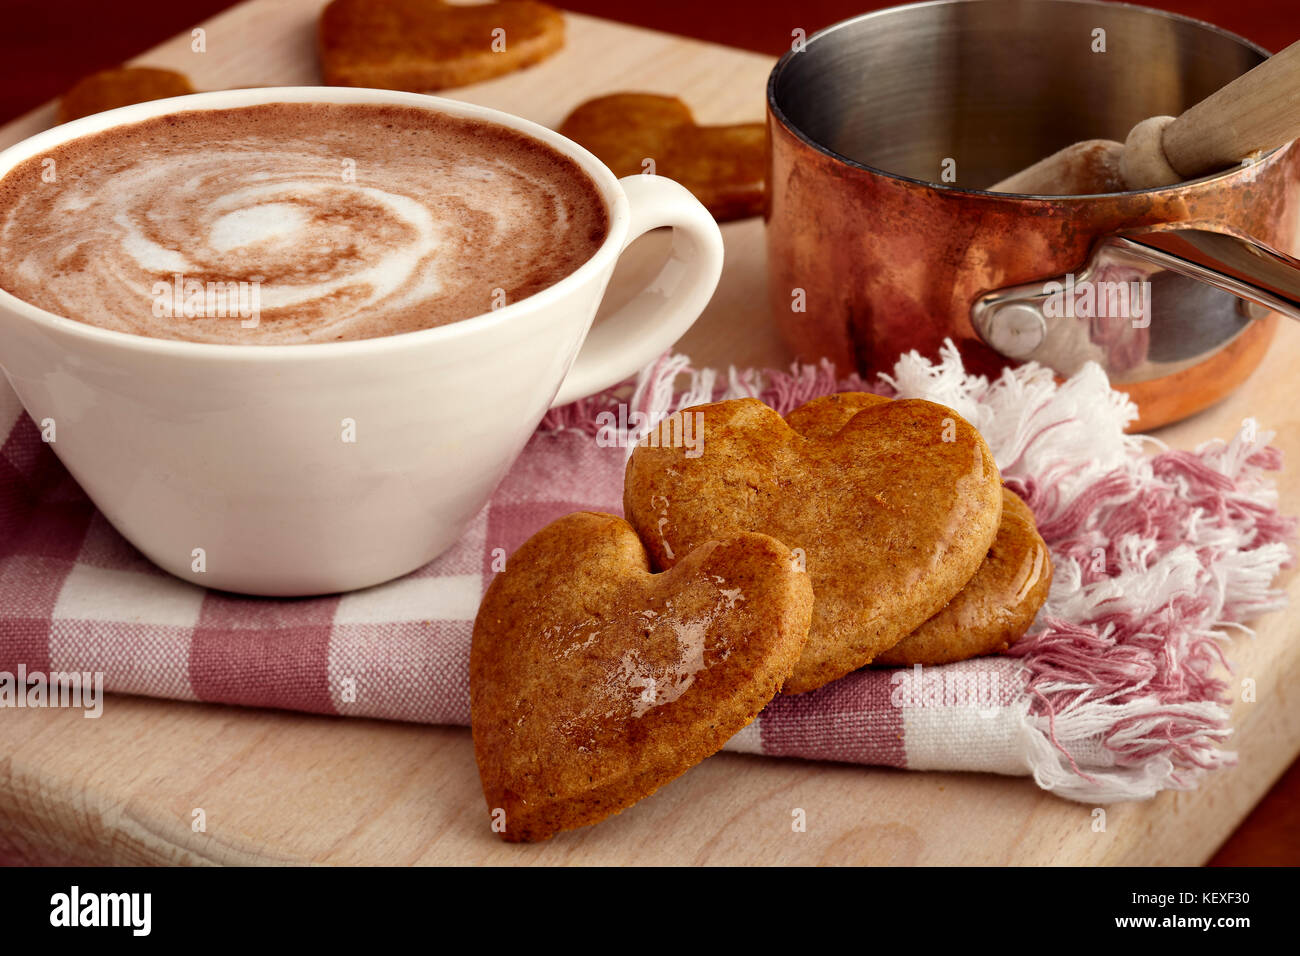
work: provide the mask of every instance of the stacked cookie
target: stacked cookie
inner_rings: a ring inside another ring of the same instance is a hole
[[[851,393],[817,399],[783,417],[753,398],[696,406],[670,418],[630,456],[624,483],[625,520],[587,513],[568,516],[540,531],[513,555],[488,590],[475,623],[471,661],[472,721],[476,755],[494,829],[507,841],[536,840],[602,819],[635,803],[711,754],[754,718],[777,692],[805,693],[869,664],[938,664],[1002,650],[1024,633],[1048,593],[1051,561],[1025,504],[1004,488],[984,438],[953,410],[929,402]],[[682,416],[690,416],[697,442],[683,443]]]

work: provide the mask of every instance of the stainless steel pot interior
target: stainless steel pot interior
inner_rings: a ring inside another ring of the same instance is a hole
[[[787,56],[772,78],[773,105],[792,127],[813,143],[857,164],[920,181],[938,182],[943,158],[957,158],[957,188],[980,189],[1075,141],[1092,138],[1123,139],[1134,124],[1149,116],[1178,114],[1266,58],[1266,51],[1209,25],[1118,3],[1080,0],[942,0],[868,15],[838,24],[809,38],[805,51]],[[1105,30],[1105,53],[1092,52],[1094,30]]]

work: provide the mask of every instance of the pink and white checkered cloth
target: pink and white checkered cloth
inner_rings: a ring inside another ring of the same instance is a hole
[[[956,351],[947,348],[937,363],[909,355],[872,390],[933,399],[955,408],[985,433],[1008,483],[1027,499],[1056,558],[1056,582],[1034,631],[1007,655],[917,671],[863,670],[812,694],[778,698],[727,747],[755,753],[923,769],[960,769],[1026,775],[1070,798],[1095,801],[1146,797],[1169,787],[1187,788],[1232,757],[1218,746],[1228,733],[1218,629],[1282,606],[1272,578],[1289,560],[1294,521],[1280,517],[1266,471],[1281,466],[1265,435],[1247,433],[1196,451],[1145,452],[1142,441],[1122,434],[1134,409],[1091,367],[1059,387],[1043,369],[1024,367],[993,382],[965,375]],[[0,569],[0,674],[100,673],[109,692],[464,726],[469,720],[468,662],[472,623],[497,548],[509,554],[545,523],[577,509],[620,513],[626,439],[600,412],[641,411],[652,421],[684,405],[721,397],[756,394],[783,412],[816,395],[868,385],[855,378],[837,381],[828,368],[798,367],[791,373],[731,372],[727,380],[672,356],[644,372],[630,397],[626,388],[551,413],[460,543],[438,560],[401,580],[345,595],[295,600],[240,597],[203,590],[156,569],[115,532],[69,476],[6,385],[0,388]]]

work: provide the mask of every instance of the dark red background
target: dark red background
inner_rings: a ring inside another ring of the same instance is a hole
[[[229,0],[0,0],[0,124],[60,94],[79,77],[130,58],[234,4]],[[788,49],[792,28],[801,27],[808,33],[855,14],[890,5],[872,0],[665,0],[551,0],[566,9],[776,55]],[[1300,765],[1292,767],[1214,858],[1215,865],[1300,864]],[[1275,51],[1300,38],[1300,3],[1292,0],[1145,0],[1147,5],[1206,19]]]
[[[0,0],[4,30],[0,34],[0,55],[4,81],[0,86],[0,123],[8,120],[63,92],[78,77],[127,59],[235,4],[225,0]],[[852,15],[892,4],[871,0],[646,0],[551,0],[566,9],[776,55],[789,48],[791,29],[801,27],[808,33]],[[1146,4],[1212,21],[1276,51],[1300,37],[1300,6],[1293,0],[1146,0]]]

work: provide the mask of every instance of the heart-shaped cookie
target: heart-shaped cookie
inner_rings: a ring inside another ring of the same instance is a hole
[[[812,690],[865,665],[939,611],[972,578],[994,540],[1001,513],[1001,480],[989,449],[977,431],[950,408],[920,400],[886,401],[860,411],[830,438],[804,438],[769,407],[751,398],[694,407],[681,414],[697,415],[693,448],[675,447],[671,439],[636,447],[628,463],[623,500],[628,519],[644,540],[657,567],[672,567],[701,542],[749,530],[772,535],[803,557],[816,596],[813,620],[804,654],[783,689],[787,694]]]
[[[557,130],[590,150],[620,177],[652,171],[685,185],[720,222],[758,215],[763,211],[766,156],[765,127],[760,123],[717,126],[697,126],[690,110],[678,97],[641,93],[617,93],[588,100],[576,108]]]
[[[422,92],[466,85],[496,77],[538,62],[559,50],[564,44],[564,19],[556,8],[531,0],[507,0],[479,5],[452,5],[436,0],[332,0],[320,15],[318,49],[323,81],[329,85],[367,87]]]
[[[60,100],[58,118],[60,123],[131,104],[195,93],[187,75],[166,69],[143,67],[118,67],[99,71],[78,81]]]
[[[785,416],[787,423],[804,437],[821,440],[831,440],[853,417],[866,408],[891,402],[890,398],[866,392],[841,392],[813,399],[794,409]]]
[[[652,574],[646,550],[628,523],[610,515],[577,512],[550,524],[522,545],[488,589],[475,621],[470,666],[472,725],[477,763],[494,828],[506,841],[533,841],[598,821],[632,805],[718,750],[773,698],[796,664],[806,639],[813,603],[811,584],[782,543],[761,534],[743,534],[704,543],[668,572]]]
[[[1049,592],[1053,571],[1049,550],[1037,530],[1033,514],[1018,496],[1004,487],[1002,516],[997,535],[984,562],[971,580],[948,605],[891,648],[879,655],[872,663],[883,666],[939,665],[1003,651],[1026,633]]]
[[[942,610],[874,659],[873,664],[887,666],[938,665],[1002,651],[1025,634],[1049,592],[1053,571],[1049,550],[1038,532],[1032,512],[1016,494],[1003,487],[1001,520],[993,544],[974,576]],[[809,438],[830,439],[861,410],[889,400],[869,393],[841,393],[812,400],[789,413],[785,420],[797,431]]]

